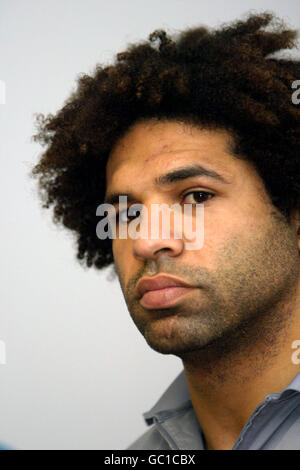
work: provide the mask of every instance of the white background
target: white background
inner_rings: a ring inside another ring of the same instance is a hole
[[[36,192],[36,184],[27,177],[30,168],[37,162],[41,147],[29,139],[34,132],[34,112],[55,113],[74,88],[79,72],[91,73],[98,62],[107,64],[115,53],[125,49],[129,42],[146,39],[154,29],[165,28],[170,32],[201,24],[216,26],[239,17],[250,10],[272,10],[294,28],[300,28],[300,0],[273,1],[261,0],[253,1],[141,0],[0,0],[0,38],[1,44],[0,79],[6,84],[6,104],[0,104],[0,140],[1,164],[0,181],[1,259],[0,282],[0,339],[6,343],[6,365],[0,365],[0,441],[18,449],[125,449],[147,428],[140,414],[150,408],[182,369],[181,361],[177,357],[160,355],[149,348],[131,320],[117,280],[112,282],[107,279],[110,270],[83,269],[76,260],[73,235],[52,224],[51,212],[41,208]]]

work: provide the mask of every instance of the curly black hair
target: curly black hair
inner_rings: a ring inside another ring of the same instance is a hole
[[[117,54],[112,65],[104,66],[97,64],[92,75],[83,74],[77,77],[77,88],[55,115],[36,114],[37,133],[32,138],[46,148],[29,174],[38,178],[39,195],[45,208],[54,207],[53,219],[76,234],[77,258],[84,267],[103,268],[114,263],[111,239],[99,240],[96,234],[96,226],[100,219],[96,215],[96,207],[103,202],[105,193],[105,166],[111,150],[115,144],[136,122],[146,119],[172,120],[185,123],[229,130],[234,136],[234,154],[251,162],[262,178],[274,205],[287,218],[293,209],[300,209],[300,107],[292,102],[292,83],[300,77],[300,60],[290,57],[280,58],[273,55],[276,51],[297,47],[297,31],[290,29],[272,13],[249,14],[243,19],[214,30],[203,26],[187,29],[171,37],[163,30],[155,30],[146,41],[129,45],[125,51]]]

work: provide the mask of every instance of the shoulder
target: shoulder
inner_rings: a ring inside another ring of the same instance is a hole
[[[162,436],[158,430],[155,424],[143,434],[129,446],[126,450],[169,450],[170,448],[166,441]]]

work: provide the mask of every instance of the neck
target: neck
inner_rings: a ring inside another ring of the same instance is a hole
[[[296,299],[284,305],[277,305],[276,310],[260,317],[259,328],[257,328],[257,318],[247,322],[243,327],[218,341],[213,342],[204,349],[188,353],[182,358],[186,377],[191,398],[196,415],[204,433],[207,449],[232,449],[243,427],[256,407],[262,402],[268,393],[280,393],[300,371],[300,365],[295,365],[292,360],[292,344],[295,340],[300,339],[300,295]]]

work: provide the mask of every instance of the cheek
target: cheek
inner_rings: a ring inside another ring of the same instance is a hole
[[[224,213],[224,211],[221,213],[207,214],[204,221],[204,246],[208,249],[212,249],[213,247],[217,247],[223,243],[223,241],[229,238],[231,233],[235,230],[236,226],[236,222],[230,213]]]
[[[113,240],[112,243],[112,250],[114,261],[115,264],[119,267],[122,262],[121,259],[121,255],[122,251],[120,249],[120,245],[119,240]]]
[[[131,260],[132,256],[132,247],[129,240],[116,239],[112,241],[112,250],[115,264],[117,268],[118,272],[122,274],[122,276],[126,276],[127,271],[130,271]]]
[[[244,236],[246,228],[241,218],[240,214],[236,211],[234,213],[231,211],[225,212],[223,209],[222,212],[207,213],[204,222],[204,240],[203,247],[194,253],[195,264],[199,262],[209,269],[215,270],[217,267],[218,254],[224,252],[224,248],[231,244],[232,240]]]

